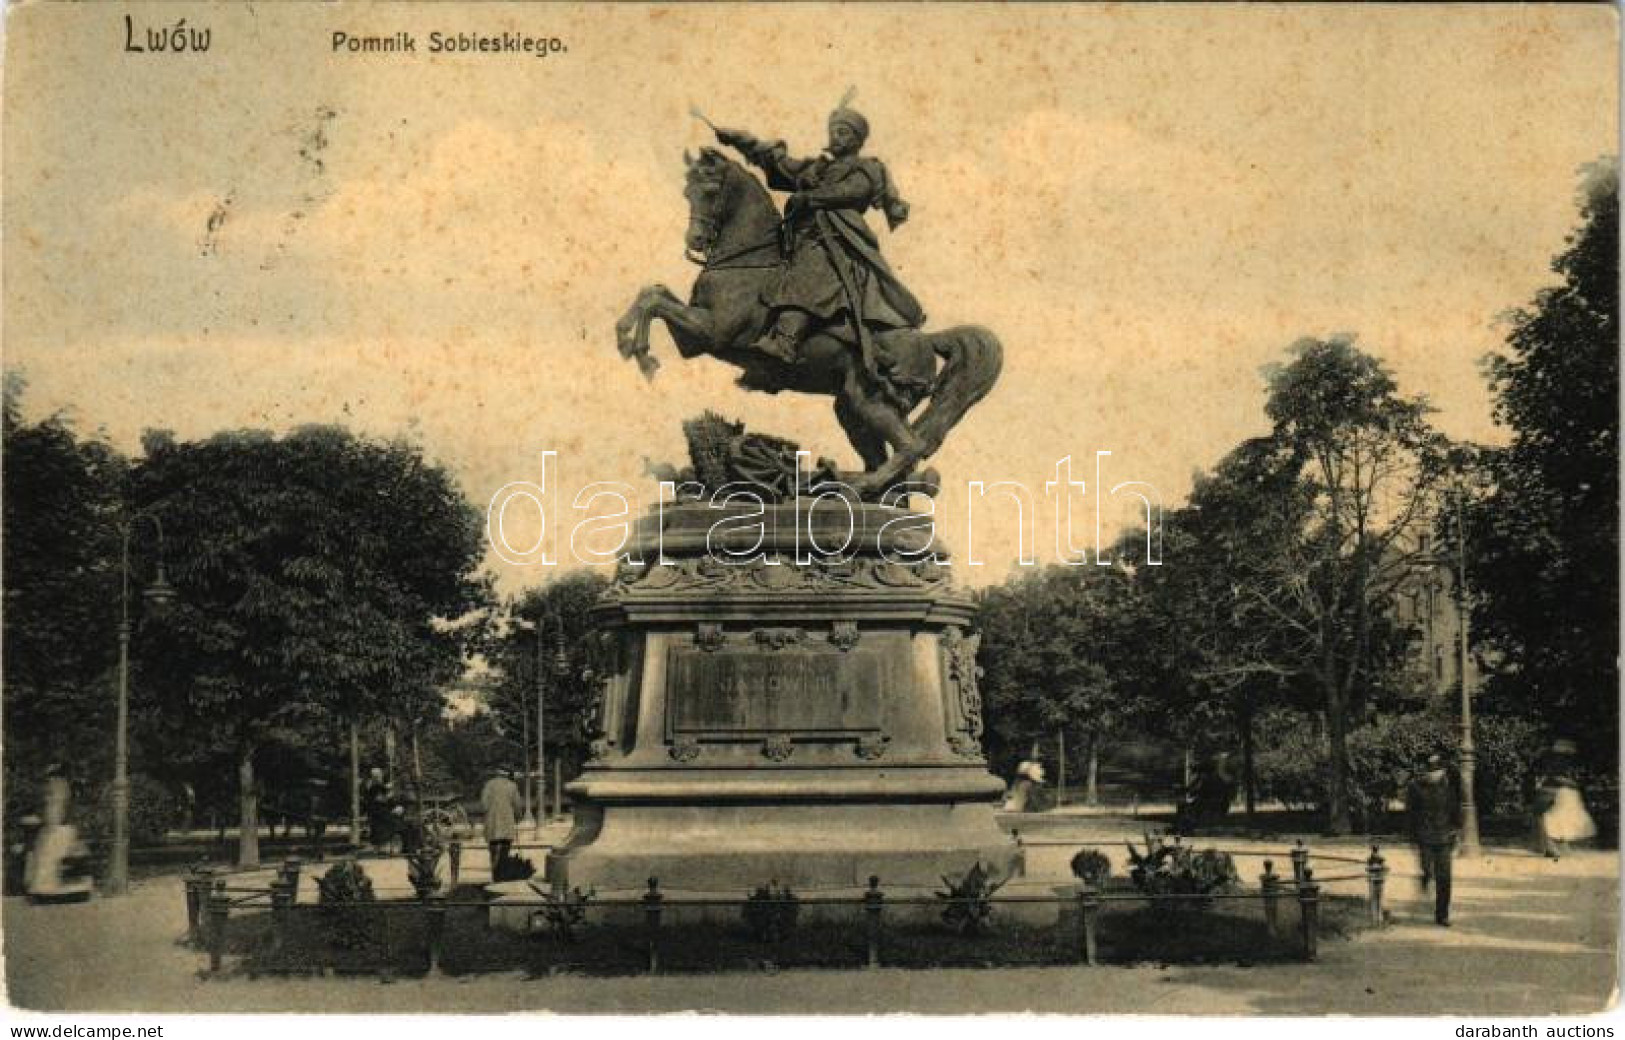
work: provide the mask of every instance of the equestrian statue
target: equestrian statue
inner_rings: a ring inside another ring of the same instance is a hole
[[[741,369],[740,386],[769,393],[787,391],[834,396],[836,418],[862,461],[864,471],[838,475],[863,498],[873,499],[900,485],[934,485],[935,475],[914,472],[972,407],[989,392],[1001,371],[1002,347],[991,331],[971,325],[927,333],[923,309],[883,259],[863,213],[878,208],[894,231],[910,214],[884,164],[861,153],[869,135],[868,121],[848,104],[851,95],[829,116],[826,152],[816,158],[792,159],[784,143],[711,126],[719,143],[734,149],[763,174],[761,179],[714,147],[702,148],[697,158],[685,153],[689,221],[686,236],[687,257],[702,268],[686,303],[661,284],[643,288],[616,326],[619,351],[651,379],[659,365],[650,355],[649,330],[654,319],[664,320],[683,358],[709,355]],[[781,214],[768,189],[790,192]]]

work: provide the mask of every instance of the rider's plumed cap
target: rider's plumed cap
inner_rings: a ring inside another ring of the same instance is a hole
[[[866,140],[869,134],[869,125],[865,117],[854,109],[842,105],[830,113],[829,122],[832,127],[836,125],[844,125],[850,128],[858,137],[861,142]]]

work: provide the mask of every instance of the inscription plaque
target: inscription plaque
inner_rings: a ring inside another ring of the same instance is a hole
[[[885,661],[880,653],[827,651],[821,652],[743,651],[706,653],[689,647],[675,647],[668,661],[670,680],[667,710],[667,738],[717,742],[750,741],[776,735],[835,739],[860,737],[878,732],[881,726],[881,692],[885,686]]]

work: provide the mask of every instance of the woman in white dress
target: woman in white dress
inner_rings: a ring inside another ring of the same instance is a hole
[[[1537,793],[1535,826],[1538,852],[1556,861],[1567,850],[1570,842],[1587,840],[1597,835],[1596,825],[1586,808],[1580,789],[1574,778],[1573,760],[1577,752],[1575,744],[1566,738],[1554,742],[1544,761]]]
[[[1560,773],[1547,778],[1542,785],[1539,804],[1538,831],[1542,853],[1555,861],[1568,850],[1569,842],[1588,840],[1596,835],[1596,825],[1586,808],[1579,787],[1575,781]]]
[[[75,900],[88,898],[92,887],[91,880],[84,868],[88,853],[79,838],[76,828],[66,822],[70,793],[68,780],[53,770],[48,772],[45,788],[42,825],[25,864],[25,880],[27,895],[37,901]]]

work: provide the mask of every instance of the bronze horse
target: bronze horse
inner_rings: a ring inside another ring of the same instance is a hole
[[[643,288],[615,327],[621,356],[636,359],[646,377],[652,377],[659,364],[649,356],[649,329],[654,319],[663,319],[684,359],[706,354],[742,369],[741,385],[773,394],[783,390],[834,396],[836,417],[864,464],[864,472],[842,477],[863,497],[874,497],[911,478],[916,465],[933,454],[966,412],[990,391],[1002,367],[1002,347],[990,330],[966,325],[937,332],[897,330],[874,334],[874,350],[881,363],[874,372],[864,365],[852,323],[816,330],[802,343],[800,363],[787,364],[750,347],[770,321],[762,293],[781,272],[780,214],[765,186],[751,173],[713,148],[704,148],[697,160],[685,154],[688,165],[685,192],[690,208],[686,242],[689,258],[703,266],[686,304],[661,284]],[[910,416],[921,403],[924,410],[913,420]]]

